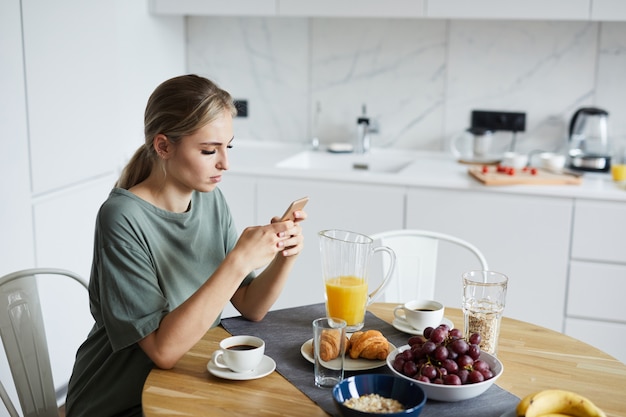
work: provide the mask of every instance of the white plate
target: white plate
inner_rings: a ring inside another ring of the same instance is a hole
[[[352,359],[347,354],[344,360],[344,371],[356,371],[373,369],[386,365],[386,360],[372,360],[360,358],[356,359]],[[301,353],[303,357],[311,363],[315,363],[313,352],[313,339],[308,339],[301,347]],[[335,359],[328,362],[330,368],[339,369],[339,359]],[[389,343],[390,347],[390,352],[396,349],[396,348],[393,344]]]
[[[235,380],[249,380],[261,378],[268,375],[274,371],[276,367],[275,361],[271,358],[265,355],[257,368],[249,372],[240,373],[234,372],[228,369],[220,368],[215,365],[212,360],[207,363],[207,368],[209,372],[215,376],[226,379]]]
[[[423,335],[423,329],[416,329],[414,328],[404,320],[395,318],[392,323],[392,324],[396,329],[409,334],[418,335]],[[454,328],[453,322],[447,318],[445,316],[440,324],[447,324],[450,328]]]
[[[501,415],[500,417],[516,417],[517,415],[516,411],[514,410],[507,412]]]

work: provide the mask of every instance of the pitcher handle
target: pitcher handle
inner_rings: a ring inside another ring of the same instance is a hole
[[[384,292],[385,289],[391,280],[395,266],[396,260],[396,256],[394,251],[390,248],[386,246],[379,246],[372,250],[373,254],[380,251],[386,252],[390,256],[390,261],[389,268],[381,284],[372,292],[368,296],[367,306],[369,305]]]

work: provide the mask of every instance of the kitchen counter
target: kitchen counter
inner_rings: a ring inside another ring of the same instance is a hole
[[[397,172],[372,172],[359,170],[339,171],[328,169],[311,169],[281,167],[277,166],[280,162],[309,148],[299,144],[237,140],[229,154],[231,166],[228,174],[236,174],[340,181],[350,183],[372,184],[466,190],[554,197],[577,198],[626,202],[626,187],[613,182],[609,173],[585,173],[581,185],[523,185],[485,186],[468,174],[469,165],[459,163],[450,153],[403,150],[372,149],[373,154],[388,153],[399,157],[413,159],[411,163]],[[321,149],[319,153],[328,153]]]

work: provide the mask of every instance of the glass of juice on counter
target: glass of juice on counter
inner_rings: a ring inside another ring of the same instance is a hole
[[[326,310],[329,317],[334,317],[345,320],[347,324],[347,332],[353,332],[359,330],[363,327],[366,307],[377,297],[382,294],[392,275],[395,264],[395,254],[392,249],[385,246],[373,247],[373,241],[369,236],[348,231],[338,230],[323,230],[319,234],[322,268],[322,272],[325,288]],[[368,275],[371,256],[378,252],[386,252],[390,258],[388,269],[380,285],[369,294]]]
[[[612,177],[615,182],[626,182],[626,148],[622,148],[619,152],[616,153],[612,159],[611,164],[611,169]]]

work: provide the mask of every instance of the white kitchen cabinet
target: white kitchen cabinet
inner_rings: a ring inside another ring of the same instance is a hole
[[[622,361],[626,362],[626,354],[623,347],[626,342],[626,306],[623,301],[623,296],[626,291],[626,253],[622,242],[626,232],[626,206],[617,202],[604,201],[576,200],[574,217],[565,331],[568,335],[575,337],[604,350]]]
[[[2,128],[2,138],[3,150],[0,154],[0,194],[2,198],[0,205],[0,229],[2,233],[0,240],[0,276],[33,266],[34,260],[34,243],[30,196],[30,174],[28,162],[27,119],[24,69],[23,64],[23,48],[21,32],[20,0],[2,0],[0,4],[0,76],[0,122]],[[19,404],[17,394],[11,382],[11,373],[4,349],[0,342],[0,378],[14,404]],[[8,412],[0,405],[0,416],[7,416]]]
[[[623,301],[626,293],[626,265],[590,262],[572,261],[570,267],[567,309],[566,313],[568,317],[575,317],[618,322],[626,325],[626,305]]]
[[[276,0],[232,0],[228,1],[218,0],[149,0],[149,7],[150,11],[155,14],[172,15],[186,15],[201,16],[205,15],[218,16],[231,16],[235,15],[246,16],[275,16],[277,7]]]
[[[592,0],[591,16],[591,20],[598,21],[626,21],[626,2],[622,0]]]
[[[572,243],[572,259],[581,260],[588,260],[606,262],[616,262],[626,264],[626,251],[623,244],[623,239],[626,234],[626,205],[618,202],[583,200],[577,200],[575,208]]]
[[[226,198],[237,228],[240,233],[245,227],[257,224],[256,209],[256,181],[254,178],[245,176],[228,175],[228,178],[218,186]]]
[[[261,178],[258,182],[258,206],[257,215],[260,223],[268,222],[274,216],[280,216],[292,200],[308,195],[311,199],[305,209],[308,215],[307,219],[302,225],[305,238],[305,248],[299,256],[286,287],[274,308],[283,308],[320,302],[324,301],[318,238],[318,231],[336,228],[366,234],[370,234],[385,230],[402,228],[404,208],[404,187],[399,187],[297,179]],[[371,286],[377,285],[383,277],[371,277]]]
[[[626,363],[626,350],[624,350],[624,344],[626,340],[626,324],[574,318],[566,318],[565,333],[570,336],[576,338],[604,351],[624,363]]]
[[[30,211],[30,173],[28,164],[29,158],[25,86],[19,0],[0,1],[0,76],[0,124],[2,128],[2,138],[3,150],[0,154],[0,193],[3,199],[0,205],[0,229],[3,237],[0,241],[0,254],[6,254],[0,261],[0,276],[21,269],[30,267],[34,262],[32,217]]]
[[[237,0],[226,2],[215,0],[151,0],[149,4],[150,11],[155,14],[169,15],[216,16],[276,16],[293,17],[408,18],[509,20],[602,21],[626,21],[626,4],[621,0],[470,0],[300,0]]]
[[[119,161],[115,144],[120,133],[116,128],[117,79],[112,64],[116,62],[115,8],[107,2],[86,2],[82,0],[63,0],[52,2],[33,0],[22,0],[22,13],[25,69],[27,81],[28,109],[32,181],[33,192],[37,194],[73,184],[82,180],[112,173]]]
[[[491,270],[503,273],[509,277],[505,315],[559,331],[563,330],[570,229],[573,203],[571,199],[521,196],[487,192],[412,188],[407,194],[406,227],[439,231],[455,235],[476,245],[484,254]],[[461,273],[476,268],[475,264],[442,251],[437,274],[436,297],[449,306],[461,307]]]
[[[427,7],[427,14],[429,18],[474,19],[502,19],[525,20],[588,20],[591,0],[527,0],[523,1],[517,0],[428,0]]]
[[[425,17],[425,6],[426,0],[320,0],[313,1],[305,0],[277,0],[277,15],[281,16],[336,17],[375,17],[379,18],[394,17],[401,17],[405,18],[418,17]]]

